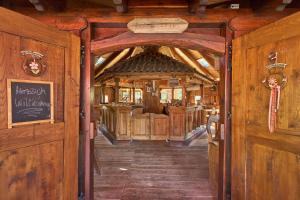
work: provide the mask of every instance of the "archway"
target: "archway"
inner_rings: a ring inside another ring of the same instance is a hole
[[[193,33],[171,34],[137,34],[130,32],[126,32],[111,38],[100,40],[92,41],[91,46],[91,52],[95,54],[102,54],[108,52],[116,51],[134,46],[143,45],[162,45],[178,47],[193,49],[203,51],[208,51],[214,53],[218,55],[225,55],[225,38],[220,36],[213,35],[199,34]]]

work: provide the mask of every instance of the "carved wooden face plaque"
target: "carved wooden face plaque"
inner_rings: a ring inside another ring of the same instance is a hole
[[[33,76],[40,76],[44,74],[47,68],[45,63],[43,60],[43,55],[37,52],[27,51],[22,51],[21,53],[23,56],[23,62],[22,67],[25,73],[30,75]]]
[[[282,88],[280,89],[284,88],[287,82],[287,78],[284,72],[284,70],[287,65],[288,64],[277,62],[278,54],[277,52],[271,52],[269,56],[269,60],[270,64],[265,67],[268,69],[268,74],[266,75],[264,80],[262,81],[265,86],[270,89],[271,89],[278,85],[279,86]]]

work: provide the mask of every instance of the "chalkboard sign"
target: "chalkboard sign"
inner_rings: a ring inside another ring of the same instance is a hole
[[[8,127],[10,128],[14,126],[19,125],[38,123],[48,122],[53,123],[54,120],[53,115],[53,83],[51,82],[38,81],[20,80],[15,80],[9,79],[7,84],[8,98]]]

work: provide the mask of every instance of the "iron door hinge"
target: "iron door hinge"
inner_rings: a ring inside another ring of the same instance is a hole
[[[85,57],[85,46],[83,45],[81,45],[80,50],[80,64],[81,68],[85,68],[85,61],[84,63]]]
[[[84,110],[81,110],[79,114],[81,119],[85,119],[85,114]]]
[[[231,112],[227,112],[227,118],[229,121],[232,117],[232,113]]]
[[[232,45],[230,45],[232,44],[228,45],[228,61],[227,66],[228,64],[227,70],[231,72],[232,70]]]

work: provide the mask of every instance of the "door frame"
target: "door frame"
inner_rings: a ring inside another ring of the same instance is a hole
[[[92,41],[90,35],[88,39],[92,42],[89,44],[90,50],[85,51],[85,63],[86,67],[84,69],[86,74],[85,76],[89,81],[90,84],[85,84],[85,105],[90,108],[90,117],[93,109],[91,101],[92,97],[93,85],[91,81],[93,76],[93,73],[91,59],[94,55],[94,53],[103,54],[108,52],[115,51],[139,45],[152,45],[150,44],[187,48],[202,50],[211,50],[219,55],[223,55],[223,60],[221,64],[223,69],[224,79],[224,110],[224,141],[220,140],[219,152],[221,153],[219,159],[221,162],[219,166],[219,181],[218,194],[220,200],[230,198],[230,166],[231,124],[230,117],[231,107],[231,72],[230,67],[231,65],[230,52],[232,52],[227,50],[231,48],[232,32],[228,27],[227,23],[220,23],[220,27],[224,28],[223,39],[224,37],[224,48],[221,47],[215,48],[205,41],[202,46],[199,42],[199,38],[194,38],[185,37],[185,35],[181,35],[177,38],[171,37],[167,40],[157,38],[164,38],[166,34],[154,34],[153,37],[149,34],[135,34],[126,32],[116,36],[106,39],[96,41]],[[221,36],[198,34],[204,37],[207,36],[213,41],[215,39],[220,41]],[[93,153],[90,148],[93,146],[94,141],[92,139],[91,142],[87,147],[89,152]],[[86,125],[91,122],[92,118],[86,119]],[[89,24],[89,32],[91,32],[91,27],[93,27],[93,22]],[[93,159],[90,160],[91,166],[91,172],[93,167]],[[89,191],[92,198],[93,189],[91,187]],[[120,44],[120,36],[122,37],[122,41],[126,41]],[[90,178],[92,178],[92,174],[90,172]],[[93,182],[89,185],[93,187]],[[89,65],[91,69],[87,69]],[[226,160],[225,164],[222,160]],[[87,74],[91,75],[89,78]],[[90,51],[90,54],[86,53]],[[163,35],[164,37],[159,36]]]

